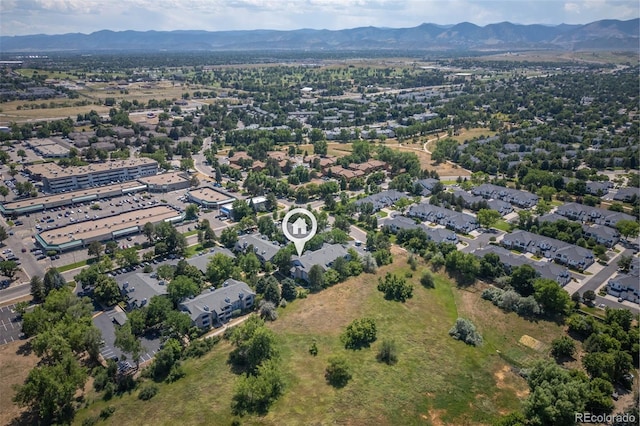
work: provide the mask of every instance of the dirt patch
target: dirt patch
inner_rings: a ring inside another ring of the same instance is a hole
[[[441,416],[446,413],[445,410],[437,410],[433,409],[429,411],[429,416],[428,418],[432,425],[437,426],[443,426],[446,424],[442,421]]]
[[[538,340],[528,335],[524,335],[519,339],[519,343],[524,345],[539,352],[543,352],[545,348],[544,344]]]
[[[508,390],[516,394],[517,397],[522,400],[527,397],[529,393],[528,389],[516,385],[519,376],[514,373],[508,365],[504,365],[503,367],[498,370],[494,373],[494,377],[496,381],[496,386],[500,389],[504,390]]]
[[[25,351],[25,347],[26,341],[21,340],[0,346],[0,365],[2,369],[2,380],[0,380],[0,424],[9,424],[11,420],[19,416],[24,410],[13,403],[12,400],[15,394],[13,385],[23,384],[30,370],[36,366],[39,358],[30,351]]]

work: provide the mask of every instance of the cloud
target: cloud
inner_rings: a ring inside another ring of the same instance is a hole
[[[637,0],[384,0],[118,0],[1,0],[2,4],[2,24],[0,31],[2,35],[79,32],[88,33],[104,29],[119,30],[155,30],[198,29],[203,30],[274,29],[285,30],[303,28],[329,29],[333,30],[363,26],[373,26],[403,28],[416,26],[422,23],[453,24],[466,21],[481,25],[505,21],[524,24],[539,23],[547,24],[572,23],[586,23],[601,19],[632,19],[640,16],[640,6]]]

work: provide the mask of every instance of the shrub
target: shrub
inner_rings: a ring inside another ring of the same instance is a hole
[[[82,422],[82,426],[92,426],[98,423],[99,419],[99,417],[95,416],[85,418]]]
[[[329,359],[329,363],[325,371],[325,378],[329,384],[337,388],[344,387],[352,377],[349,367],[345,358],[340,356],[334,356]]]
[[[115,411],[115,407],[113,406],[107,406],[100,411],[99,416],[100,418],[104,420],[110,417]]]
[[[153,272],[153,267],[149,264],[150,265],[145,265],[144,269],[143,267],[143,272],[145,273],[149,273]]]
[[[384,340],[381,346],[377,356],[378,361],[386,363],[388,365],[392,365],[396,363],[398,359],[397,354],[396,346],[394,340]]]
[[[259,314],[261,318],[265,320],[274,321],[278,318],[278,314],[275,305],[271,302],[263,300],[260,303]]]
[[[181,365],[177,363],[172,366],[170,371],[166,378],[166,382],[168,383],[172,383],[176,381],[185,376],[185,372]]]
[[[429,272],[428,271],[424,271],[421,277],[420,282],[425,288],[433,288],[435,287],[435,283],[433,275]]]
[[[449,334],[456,339],[464,342],[470,345],[477,346],[481,345],[483,342],[482,336],[478,333],[474,324],[468,319],[458,318],[454,326],[449,330]]]
[[[358,349],[364,347],[369,347],[370,344],[376,340],[376,333],[377,333],[375,321],[369,318],[364,318],[360,319],[357,319],[347,326],[346,331],[342,334],[341,339],[347,349]]]
[[[574,340],[567,336],[563,336],[553,340],[551,344],[551,354],[556,358],[572,357],[575,352],[575,345]]]
[[[318,352],[317,342],[313,341],[309,349],[309,353],[313,356],[317,356]]]
[[[413,289],[413,285],[407,283],[405,279],[389,273],[387,273],[383,279],[379,277],[377,289],[384,293],[386,299],[399,301],[403,302],[412,297]]]
[[[156,395],[159,390],[158,386],[154,384],[150,384],[148,385],[143,387],[140,391],[138,395],[138,399],[145,401],[149,400]]]

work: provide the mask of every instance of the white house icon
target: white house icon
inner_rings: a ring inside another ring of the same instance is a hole
[[[308,233],[307,228],[307,224],[305,220],[301,217],[300,217],[291,225],[292,227],[292,233],[298,235],[304,235]]]

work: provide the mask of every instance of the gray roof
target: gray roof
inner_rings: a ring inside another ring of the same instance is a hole
[[[430,195],[435,185],[440,182],[439,180],[432,178],[428,178],[426,179],[422,179],[417,181],[418,184],[422,186],[423,190],[422,191],[422,195],[426,196]]]
[[[496,198],[518,205],[525,206],[531,206],[538,202],[539,198],[538,196],[529,192],[505,187],[498,186],[493,184],[483,184],[471,190],[474,195],[480,195],[487,198]]]
[[[622,287],[626,287],[627,291],[631,290],[637,293],[640,292],[640,281],[637,276],[630,275],[624,274],[619,274],[619,275],[609,280],[609,283],[615,282]]]
[[[232,258],[236,258],[235,254],[228,249],[220,247],[213,247],[208,250],[187,259],[186,260],[188,264],[196,267],[205,274],[210,260],[215,254],[220,253],[224,254]]]
[[[301,256],[292,256],[292,263],[293,265],[308,272],[313,265],[319,265],[325,269],[331,266],[334,260],[340,257],[346,257],[348,253],[347,249],[343,246],[339,244],[324,244],[321,249],[314,251],[307,251]]]
[[[426,232],[429,239],[437,243],[452,243],[454,244],[458,242],[458,238],[455,232],[446,229],[440,228],[425,227],[423,228]]]
[[[623,201],[631,199],[634,195],[639,196],[640,198],[640,189],[636,188],[624,187],[625,188],[620,188],[614,196],[613,199],[616,200]]]
[[[387,226],[392,228],[401,229],[406,229],[425,228],[423,224],[418,224],[412,219],[402,215],[396,215],[391,218],[385,221],[383,226]]]
[[[406,194],[393,189],[389,189],[375,194],[372,194],[368,196],[356,201],[355,204],[359,206],[366,203],[371,203],[376,212],[382,208],[390,206],[402,198],[408,198],[410,197]]]
[[[118,282],[121,291],[127,295],[131,303],[132,303],[140,307],[145,298],[148,303],[152,297],[167,294],[166,286],[160,285],[158,280],[150,277],[149,274],[141,273],[136,273],[134,274],[128,274],[125,281]]]
[[[264,262],[266,261],[270,261],[281,248],[280,243],[269,241],[266,237],[259,234],[249,234],[240,236],[234,250],[239,251],[245,251],[251,244],[254,248],[254,252],[259,259]]]
[[[554,223],[560,220],[564,220],[567,221],[568,219],[564,216],[554,213],[550,213],[539,217],[538,218],[539,223],[548,222]]]
[[[180,309],[189,312],[191,319],[195,321],[201,315],[206,312],[215,312],[219,314],[223,311],[225,306],[229,305],[235,300],[251,295],[255,296],[255,293],[245,282],[232,279],[228,279],[220,288],[215,289],[211,288],[206,290],[202,293],[194,298],[188,299],[180,304]]]

